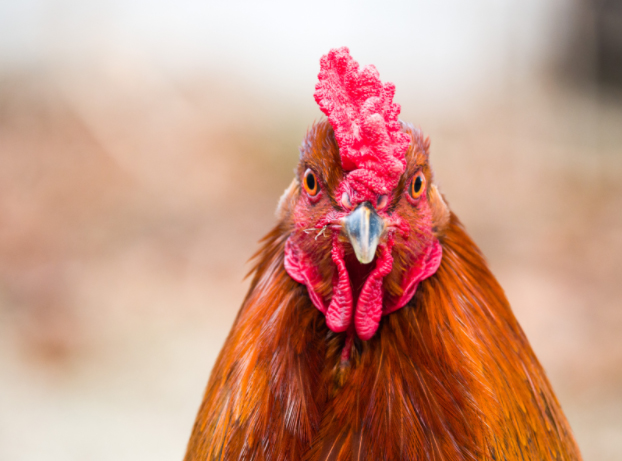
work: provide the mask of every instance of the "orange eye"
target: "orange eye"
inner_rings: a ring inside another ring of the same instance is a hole
[[[413,179],[411,183],[410,192],[411,198],[415,199],[419,198],[423,192],[425,188],[425,176],[420,171]]]
[[[307,169],[304,175],[303,181],[303,185],[306,192],[312,197],[317,195],[319,191],[319,185],[316,177],[314,173],[311,169]]]

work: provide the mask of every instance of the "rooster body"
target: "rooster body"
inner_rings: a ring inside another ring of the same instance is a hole
[[[303,143],[297,176],[278,204],[278,224],[265,238],[255,258],[254,275],[249,292],[213,370],[188,446],[185,460],[581,460],[580,453],[554,393],[503,293],[481,254],[433,184],[428,162],[429,143],[418,130],[402,123],[398,128],[407,138],[403,172],[369,188],[343,186],[348,173],[338,130],[329,112],[329,120],[314,124]],[[375,188],[394,185],[388,194],[379,194],[369,202]],[[355,226],[360,222],[373,223],[366,234]],[[374,219],[385,227],[374,235]],[[376,264],[361,262],[370,253]]]

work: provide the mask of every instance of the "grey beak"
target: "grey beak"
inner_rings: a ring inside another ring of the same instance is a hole
[[[373,261],[378,244],[385,228],[385,222],[376,212],[372,205],[368,201],[361,204],[345,218],[345,230],[359,262],[363,264],[368,264]]]

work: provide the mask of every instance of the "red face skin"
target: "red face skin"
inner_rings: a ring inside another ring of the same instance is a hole
[[[298,186],[285,201],[292,231],[286,244],[285,268],[293,279],[306,285],[312,302],[326,317],[327,326],[335,332],[354,331],[361,340],[369,340],[377,331],[381,317],[401,308],[411,300],[420,281],[434,274],[439,267],[442,254],[441,247],[435,235],[434,211],[430,198],[438,192],[431,186],[431,173],[428,163],[428,142],[423,139],[420,132],[409,127],[403,129],[412,139],[406,156],[407,166],[396,187],[387,194],[365,197],[385,223],[385,230],[381,237],[373,261],[362,265],[357,259],[344,229],[343,221],[362,201],[353,190],[341,165],[339,151],[330,123],[321,121],[310,130],[303,144],[297,175]],[[305,186],[305,175],[309,170],[313,172],[317,185],[317,192]],[[419,177],[422,187],[415,193],[412,186]]]

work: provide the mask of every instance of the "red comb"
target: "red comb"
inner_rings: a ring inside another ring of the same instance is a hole
[[[353,202],[372,200],[376,194],[384,195],[392,191],[397,185],[406,165],[405,155],[411,138],[401,131],[398,116],[400,112],[400,106],[392,102],[395,92],[395,86],[388,82],[383,84],[375,67],[371,64],[359,71],[359,65],[350,55],[347,47],[330,50],[320,61],[321,68],[314,98],[332,125],[340,151],[342,167],[348,173],[346,180],[354,194]]]

